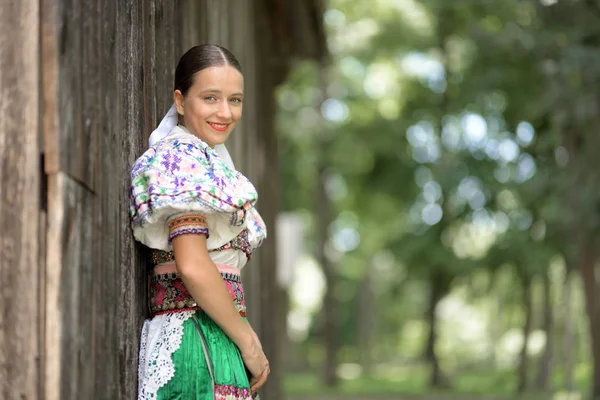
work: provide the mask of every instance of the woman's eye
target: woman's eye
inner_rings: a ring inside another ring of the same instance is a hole
[[[238,104],[242,103],[242,99],[238,98],[232,98],[230,101],[233,103]]]
[[[207,101],[216,101],[216,98],[213,96],[206,96],[204,99]]]

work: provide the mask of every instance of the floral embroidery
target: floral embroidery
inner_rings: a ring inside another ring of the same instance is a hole
[[[237,311],[245,317],[246,310],[245,301],[245,297],[243,288],[242,284],[240,280],[226,279],[224,277],[224,281],[233,300],[236,306]]]
[[[248,229],[244,229],[238,236],[228,243],[218,248],[210,251],[222,251],[232,249],[236,250],[240,250],[245,253],[248,259],[250,259],[254,250],[254,249],[250,243],[248,236]]]
[[[249,243],[254,247],[258,247],[264,240],[267,234],[266,227],[255,206],[258,196],[255,188],[243,174],[227,166],[213,149],[199,139],[176,126],[171,134],[146,151],[134,164],[131,170],[130,211],[135,238],[150,247],[169,251],[167,218],[175,212],[195,212],[207,217],[213,213],[225,213],[231,215],[230,222],[231,226],[242,226],[246,223]]]
[[[173,262],[174,260],[174,255],[173,251],[165,251],[153,249],[151,251],[151,257],[152,265],[156,266],[157,265],[169,262]]]

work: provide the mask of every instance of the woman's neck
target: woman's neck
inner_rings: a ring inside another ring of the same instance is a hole
[[[210,144],[201,138],[197,135],[191,132],[187,129],[183,123],[178,123],[177,127],[178,126],[179,127],[187,133],[192,135],[203,141],[205,143],[211,148],[214,150],[214,148],[215,146]]]

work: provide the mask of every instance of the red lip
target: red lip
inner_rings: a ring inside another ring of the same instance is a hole
[[[222,124],[207,122],[210,127],[215,130],[221,132],[223,132],[227,130],[230,124]]]

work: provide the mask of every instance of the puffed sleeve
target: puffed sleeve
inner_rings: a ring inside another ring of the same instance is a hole
[[[266,236],[266,229],[254,207],[258,197],[255,188],[246,177],[220,160],[217,153],[200,140],[188,134],[183,136],[175,135],[168,140],[163,140],[146,151],[132,166],[130,177],[130,210],[133,232],[136,239],[151,248],[163,250],[171,250],[170,240],[175,236],[184,233],[193,233],[206,234],[208,249],[219,247],[236,237],[244,228],[248,228],[255,241],[262,241]],[[194,221],[189,220],[190,215],[194,217]],[[180,218],[188,216],[188,221]]]

